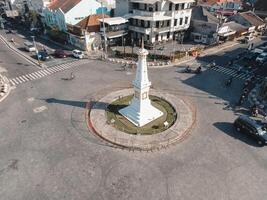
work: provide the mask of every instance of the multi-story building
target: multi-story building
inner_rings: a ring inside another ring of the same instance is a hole
[[[142,37],[146,44],[151,44],[159,42],[164,41],[175,39],[179,40],[184,33],[190,26],[191,12],[192,11],[191,6],[195,1],[193,0],[119,0],[116,5],[115,14],[123,15],[127,14],[127,12],[131,14],[126,15],[129,20],[129,31],[134,41],[140,41]]]

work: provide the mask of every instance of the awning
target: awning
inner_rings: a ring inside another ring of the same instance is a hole
[[[149,4],[153,4],[159,1],[160,0],[130,0],[130,2],[137,3]]]
[[[222,33],[218,33],[218,35],[222,37],[226,37],[232,35],[236,33],[236,31],[228,31],[230,32]]]
[[[172,18],[168,16],[156,16],[152,17],[150,16],[146,16],[134,15],[132,16],[131,17],[131,18],[136,19],[147,21],[160,21],[169,20]]]
[[[175,4],[182,3],[192,3],[196,1],[194,0],[168,0],[171,2]]]
[[[103,22],[103,20],[105,24],[112,25],[117,25],[127,23],[128,21],[127,19],[120,17],[114,17],[112,18],[104,18],[104,21],[103,19],[99,19],[100,22]]]

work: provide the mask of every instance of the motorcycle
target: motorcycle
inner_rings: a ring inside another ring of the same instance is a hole
[[[196,74],[200,74],[202,71],[201,67],[198,67],[195,71]]]
[[[233,78],[232,77],[230,78],[225,82],[225,86],[230,86],[232,84],[232,80]]]
[[[188,66],[187,66],[184,71],[184,73],[191,73],[192,71],[192,69]]]
[[[258,108],[257,107],[253,107],[251,110],[251,114],[253,117],[257,117],[259,113]]]

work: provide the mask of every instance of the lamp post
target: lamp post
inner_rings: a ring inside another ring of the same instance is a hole
[[[38,53],[37,47],[35,41],[35,36],[31,36],[33,41],[33,44],[35,49],[35,53],[38,60],[38,63],[41,67],[41,64]]]
[[[132,37],[131,41],[132,49],[132,59],[133,57],[133,53],[134,45],[134,41]]]
[[[123,42],[124,50],[124,59],[125,57],[125,42],[126,38],[123,38]]]
[[[102,16],[103,29],[104,41],[104,60],[106,58],[107,52],[107,47],[106,40],[107,40],[106,36],[105,25],[105,20],[103,6],[103,2],[101,2],[101,6]]]

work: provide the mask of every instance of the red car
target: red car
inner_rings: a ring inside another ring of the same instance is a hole
[[[57,49],[56,51],[55,49],[54,56],[57,58],[66,58],[67,56],[66,52],[65,51],[61,49]]]

